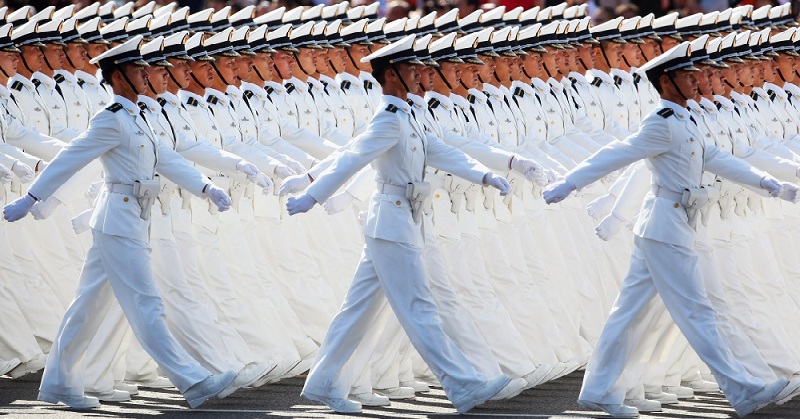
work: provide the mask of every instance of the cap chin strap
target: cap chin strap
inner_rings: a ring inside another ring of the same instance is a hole
[[[254,71],[262,82],[268,81],[263,77],[263,76],[258,69],[256,65],[253,65],[253,69]]]
[[[42,54],[44,63],[45,63],[50,70],[55,71],[55,70],[51,64],[50,64],[48,59],[47,58],[45,53],[43,52]]]
[[[180,89],[182,88],[181,85],[174,76],[170,69],[168,68],[167,67],[167,72],[170,78],[176,86]],[[190,73],[191,75],[191,72]]]
[[[297,62],[297,65],[304,74],[306,74],[306,76],[310,76],[310,74],[309,72],[305,70],[300,61],[298,53],[294,53],[296,64]]]
[[[625,63],[629,68],[633,68],[633,67],[629,62],[624,54],[622,54],[622,58]]]
[[[198,85],[199,86],[204,89],[208,87],[204,84],[200,82],[194,74],[194,73],[190,71],[190,73],[189,73],[192,78]],[[178,86],[180,87],[179,83]]]
[[[452,91],[453,89],[452,85],[451,85],[441,71],[439,67],[434,67],[440,77],[447,87]]]
[[[123,67],[120,67],[119,70],[127,84],[129,85],[134,93],[138,95],[143,93],[144,92],[139,92],[136,88],[132,83],[125,72]],[[148,79],[148,85],[150,84]]]
[[[580,64],[584,69],[585,70],[589,70],[589,67],[587,66],[582,58],[583,57],[578,56],[578,60]]]
[[[724,81],[731,89],[735,89],[735,86],[732,84],[726,79]]]
[[[333,71],[334,73],[339,74],[340,72],[333,64],[331,60],[329,58],[328,60],[328,64]]]
[[[542,67],[547,74],[549,78],[553,78],[553,76],[548,68],[546,64],[543,63]]]
[[[390,65],[393,70],[394,70],[402,84],[407,93],[411,93],[404,79],[394,63],[393,63],[391,64]]]
[[[351,62],[356,70],[360,70],[360,68],[356,63],[351,54],[349,48],[345,48],[345,50]]]
[[[496,72],[496,71],[497,70],[493,71],[493,76],[498,83],[502,84],[502,82],[499,78]]]
[[[282,75],[277,65],[274,65],[274,70],[278,75],[282,81],[287,79]]]
[[[524,65],[522,65],[521,68],[522,71],[525,76],[532,80],[533,78],[532,76],[528,74],[526,70]]]
[[[65,50],[64,53],[65,53],[65,57],[67,61],[72,68],[77,70],[77,68],[74,64],[70,57],[69,56],[67,52],[67,50]]]
[[[674,81],[673,77],[672,72],[671,72],[667,74],[668,79],[673,86],[674,86],[678,93],[683,99],[684,101],[688,101],[689,100],[686,96]]]
[[[782,73],[779,66],[778,65],[776,69],[779,76],[784,83],[788,82]]]
[[[1,71],[3,75],[8,79],[10,78],[10,77],[6,71],[1,67],[3,66],[0,66],[0,73]]]
[[[605,50],[602,45],[600,46],[601,54],[602,54],[605,61],[609,68],[610,70],[612,67],[605,51]]]
[[[227,85],[232,85],[232,83],[228,82],[228,81],[221,73],[218,69],[215,63],[212,62],[211,64],[221,81]]]
[[[20,54],[20,60],[23,64],[26,69],[32,74],[35,72],[28,66],[28,65],[26,60],[24,56],[24,54]]]

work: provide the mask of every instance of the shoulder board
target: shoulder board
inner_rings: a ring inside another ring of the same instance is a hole
[[[82,79],[78,79],[78,83],[79,87],[82,87],[86,82],[86,81]]]
[[[754,91],[753,91],[750,93],[750,97],[754,100],[758,100],[758,94]]]
[[[159,105],[163,107],[167,102],[166,99],[160,97],[155,100],[159,103]]]
[[[31,82],[38,88],[41,84],[42,82],[40,80],[36,79],[32,79]]]
[[[590,84],[593,86],[598,87],[603,83],[601,79],[598,77],[596,78],[594,78]]]
[[[633,81],[638,84],[642,80],[642,76],[640,74],[636,73],[634,73],[633,76]]]
[[[441,103],[438,99],[434,98],[432,98],[428,101],[428,105],[429,109],[434,109],[438,107]]]
[[[199,105],[199,101],[196,99],[191,97],[187,99],[187,105],[195,106],[195,107]]]
[[[206,100],[207,100],[208,103],[212,104],[216,104],[219,102],[219,98],[214,95],[209,95]]]
[[[769,91],[769,96],[770,100],[774,101],[777,95],[775,91]]]
[[[123,105],[122,105],[119,103],[114,103],[105,108],[108,110],[115,113],[120,110],[123,109]]]
[[[340,86],[343,90],[346,90],[350,88],[352,84],[350,81],[346,80],[344,82],[343,80]]]
[[[674,110],[670,108],[663,108],[657,112],[658,115],[664,118],[667,118],[673,115],[674,115]]]
[[[364,88],[368,90],[372,89],[373,85],[373,83],[372,82],[367,80],[368,81],[364,81]]]
[[[613,78],[615,85],[619,86],[622,82],[623,81],[621,77],[619,76],[614,76]]]
[[[568,77],[568,78],[571,82],[573,84],[577,83],[577,79],[574,77]]]
[[[272,94],[274,91],[275,90],[274,87],[268,86],[267,87],[266,85],[265,90],[267,93],[268,94]]]
[[[717,109],[721,109],[722,105],[721,102],[717,101],[714,101],[714,103],[717,108]]]
[[[146,110],[148,108],[146,104],[144,102],[140,102],[139,101],[138,106],[141,110]]]
[[[61,83],[65,81],[67,79],[62,74],[58,74],[54,76],[54,81],[55,79],[56,83]]]
[[[253,91],[251,90],[246,90],[244,93],[244,97],[248,99],[250,99],[255,95]]]
[[[475,103],[476,99],[475,95],[471,94],[468,94],[467,98],[470,103],[473,104]]]
[[[285,87],[287,92],[288,93],[292,93],[296,88],[293,83],[286,83]]]
[[[523,97],[524,97],[525,93],[524,89],[520,88],[522,87],[516,87],[513,93],[514,96]]]
[[[397,106],[390,104],[389,104],[385,110],[392,113],[396,113],[397,112],[399,108]]]
[[[21,91],[24,86],[22,82],[18,81],[14,81],[10,87],[14,90]]]

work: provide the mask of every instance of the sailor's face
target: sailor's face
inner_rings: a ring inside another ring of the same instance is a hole
[[[177,82],[180,88],[184,89],[188,87],[190,82],[190,76],[191,70],[187,61],[182,60],[173,58],[167,59],[172,65],[173,63],[173,68],[168,70],[172,75],[172,76]]]
[[[241,57],[236,58],[236,75],[239,80],[247,80],[250,78],[254,64],[253,56],[242,55]]]
[[[125,74],[130,82],[137,91],[134,93],[140,94],[147,91],[148,87],[147,83],[149,79],[147,68],[148,67],[136,65],[126,65],[122,70]]]
[[[57,70],[62,69],[64,65],[65,59],[64,47],[60,45],[50,44],[46,44],[45,48],[43,48],[43,54],[49,64],[53,70]]]
[[[422,92],[429,91],[433,90],[435,73],[437,71],[432,67],[422,66],[418,68],[420,75],[420,88]]]
[[[6,74],[10,77],[16,74],[19,63],[20,57],[19,53],[7,52],[0,52],[0,66]]]
[[[26,45],[19,48],[22,52],[22,57],[25,61],[30,70],[35,72],[41,70],[43,63],[43,54],[41,48],[37,46]]]
[[[462,77],[462,69],[463,65],[446,62],[442,62],[439,70],[449,84],[454,87],[458,84],[458,80]]]
[[[75,69],[83,69],[88,61],[88,56],[86,46],[82,44],[71,43],[67,45],[66,51],[66,55],[69,59]]]
[[[419,88],[420,79],[420,75],[419,66],[415,65],[403,64],[396,65],[399,75],[408,86],[409,90],[414,91]]]
[[[795,72],[797,65],[795,57],[785,54],[780,54],[780,57],[778,57],[776,62],[781,74],[786,82],[793,82],[795,78]]]
[[[104,53],[109,49],[108,45],[104,44],[89,44],[86,48],[87,53],[90,58],[94,58]]]
[[[696,76],[697,72],[687,71],[676,71],[673,76],[675,83],[681,91],[686,97],[691,98],[695,97],[699,93],[698,84],[698,79]]]
[[[279,74],[283,77],[291,77],[292,72],[294,69],[296,63],[295,62],[294,55],[288,52],[284,51],[279,51],[275,53],[274,52],[273,57],[275,67]]]
[[[160,66],[151,66],[146,69],[149,81],[153,88],[156,94],[160,94],[165,92],[167,87],[168,79],[167,68]]]
[[[213,68],[211,63],[207,61],[194,61],[189,64],[191,72],[198,81],[203,84],[201,87],[206,87],[210,86],[213,82],[215,77]]]
[[[299,50],[300,52],[295,54],[297,62],[301,64],[303,70],[308,74],[312,74],[316,72],[316,65],[317,59],[315,49],[305,48],[300,48]]]

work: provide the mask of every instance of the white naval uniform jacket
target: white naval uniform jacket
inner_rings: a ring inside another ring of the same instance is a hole
[[[600,99],[594,88],[592,88],[588,81],[582,74],[576,72],[572,72],[563,81],[567,88],[568,93],[572,100],[575,107],[574,113],[574,125],[582,132],[590,136],[592,140],[601,145],[606,145],[614,141],[615,137],[603,129],[605,125],[605,115],[600,104]]]
[[[76,70],[75,76],[78,80],[78,85],[85,93],[87,97],[91,115],[95,114],[110,104],[112,97],[111,93],[101,84],[99,80],[94,74],[90,74],[81,70]]]
[[[373,77],[371,73],[364,71],[360,71],[359,77],[362,82],[365,91],[373,109],[373,113],[378,110],[381,102],[382,92],[382,88],[378,81]]]
[[[318,153],[323,158],[335,150],[338,146],[301,128],[287,122],[265,88],[249,82],[242,82],[243,93],[262,125],[262,130],[258,140],[262,144],[270,147],[277,151],[298,161],[308,168],[313,164]],[[308,153],[303,149],[307,147],[315,150],[315,154]],[[293,143],[303,143],[297,145]]]
[[[25,116],[22,122],[44,134],[50,135],[51,131],[49,111],[44,101],[37,92],[36,87],[30,80],[21,75],[17,74],[8,79],[8,87],[14,97],[16,103]],[[68,141],[71,139],[58,138],[62,140]]]
[[[355,118],[366,124],[371,120],[375,112],[374,106],[371,102],[367,92],[364,88],[363,81],[359,78],[348,73],[341,73],[336,75],[336,80],[342,92],[347,99],[354,114]]]
[[[71,127],[69,120],[67,106],[60,88],[54,79],[40,72],[35,72],[32,76],[31,81],[36,87],[37,91],[47,107],[50,127],[50,135],[63,140],[69,141],[78,136],[81,131]]]
[[[301,81],[295,77],[286,80],[285,86],[287,95],[294,99],[298,113],[299,125],[306,128],[312,132],[339,145],[345,145],[352,137],[346,135],[337,129],[335,122],[324,118],[323,114],[326,107],[322,97],[316,97],[312,91],[309,85]]]
[[[79,84],[79,81],[74,74],[64,70],[55,70],[54,80],[58,85],[66,105],[68,122],[69,128],[82,132],[88,128],[89,121],[95,112],[93,112],[86,93]]]
[[[365,120],[357,117],[347,97],[336,80],[325,75],[320,74],[319,77],[319,82],[330,105],[336,122],[336,126],[346,135],[353,136],[357,135],[364,131],[369,118]]]
[[[88,129],[59,153],[29,188],[29,192],[40,199],[46,199],[65,181],[93,160],[99,158],[103,166],[106,184],[132,185],[137,181],[152,180],[157,172],[196,195],[201,196],[209,180],[167,145],[162,144],[142,117],[138,106],[124,97],[116,95],[114,103],[94,116]],[[106,188],[98,196],[90,223],[91,227],[100,233],[147,242],[149,221],[141,219],[141,208],[136,198],[130,194],[110,191]]]
[[[766,174],[758,170],[716,146],[704,144],[699,130],[686,109],[671,101],[661,100],[659,110],[650,114],[643,120],[639,131],[622,141],[613,143],[603,148],[567,174],[566,178],[580,189],[599,179],[605,175],[642,159],[647,159],[647,164],[651,172],[654,191],[659,188],[679,196],[684,189],[700,187],[703,172],[707,170],[736,182],[760,188],[760,181]],[[648,239],[693,249],[695,239],[695,232],[688,223],[687,212],[674,196],[657,196],[652,192],[647,195],[634,228],[635,235]]]
[[[630,132],[636,132],[641,121],[641,111],[637,86],[635,86],[632,74],[624,70],[613,68],[611,72],[614,82],[620,92],[620,98],[625,105],[625,112],[627,124],[625,125]],[[623,109],[618,109],[621,116]]]
[[[428,134],[412,115],[410,106],[398,97],[384,95],[380,104],[380,109],[369,123],[366,131],[352,140],[347,146],[340,150],[331,165],[316,178],[306,192],[322,204],[343,184],[363,167],[370,163],[376,172],[377,192],[372,196],[363,233],[368,237],[407,244],[422,248],[424,244],[421,223],[415,223],[412,218],[410,203],[404,195],[381,193],[381,184],[388,184],[404,189],[409,182],[422,182],[426,164],[454,174],[475,183],[481,183],[488,169],[432,135]]]
[[[620,91],[614,83],[613,77],[607,73],[595,69],[587,70],[586,77],[592,87],[595,88],[601,101],[600,103],[605,113],[610,116],[610,120],[606,118],[606,123],[604,129],[618,139],[624,139],[633,132],[628,129],[627,118],[627,108],[622,100]]]
[[[0,86],[0,104],[3,108],[0,122],[2,129],[2,140],[7,143],[43,160],[49,161],[67,144],[59,139],[53,138],[41,133],[33,127],[23,124],[25,115],[17,105],[10,91],[4,86]]]

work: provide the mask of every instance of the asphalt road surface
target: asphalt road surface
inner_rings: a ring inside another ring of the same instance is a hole
[[[200,408],[192,411],[176,390],[143,390],[128,403],[104,403],[97,409],[81,412],[71,411],[66,408],[36,401],[37,389],[41,374],[35,374],[16,380],[0,377],[0,416],[10,418],[136,418],[237,419],[267,417],[317,418],[326,417],[344,418],[349,416],[334,414],[324,406],[302,399],[299,395],[303,381],[299,377],[257,389],[243,389],[223,400],[213,399]],[[490,418],[603,418],[606,414],[581,410],[576,403],[583,372],[577,372],[528,391],[509,401],[489,403],[473,410],[468,416]],[[395,402],[387,408],[364,408],[361,418],[445,418],[458,416],[439,388],[418,396],[415,401]],[[640,417],[645,418],[732,418],[737,416],[720,393],[699,396],[692,400],[665,408],[663,412]],[[780,407],[772,406],[748,417],[759,418],[800,418],[800,400],[795,400]]]

